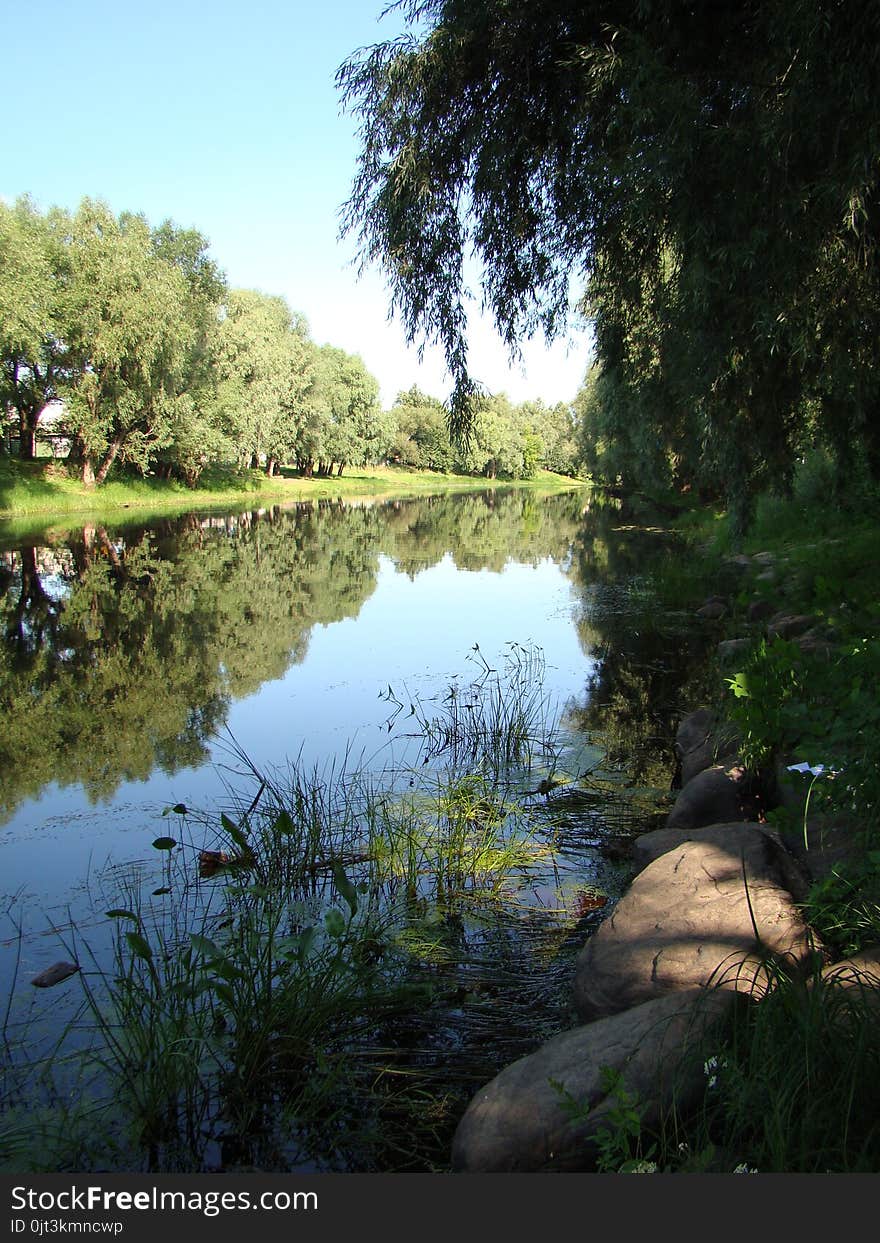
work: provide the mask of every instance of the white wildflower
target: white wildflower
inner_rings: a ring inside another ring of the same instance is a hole
[[[716,1056],[712,1056],[705,1061],[703,1069],[707,1079],[707,1088],[711,1089],[717,1085],[717,1071],[726,1064],[726,1060],[721,1060]]]

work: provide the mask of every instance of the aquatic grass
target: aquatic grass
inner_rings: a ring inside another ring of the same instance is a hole
[[[117,926],[112,968],[84,971],[83,985],[96,1031],[94,1060],[105,1076],[106,1097],[122,1104],[130,1141],[150,1170],[204,1168],[218,1150],[228,1161],[259,1159],[271,1168],[290,1168],[305,1159],[329,1160],[326,1128],[331,1117],[337,1145],[364,1145],[366,1136],[345,1138],[344,1116],[364,1107],[367,1063],[352,1054],[375,1044],[381,1029],[432,1005],[441,972],[473,974],[473,954],[456,903],[470,918],[486,898],[495,901],[516,870],[533,870],[549,849],[531,842],[521,807],[506,802],[489,776],[425,772],[422,790],[381,794],[359,771],[334,770],[330,781],[292,765],[286,786],[252,767],[257,792],[213,825],[181,804],[168,811],[177,818],[172,833],[153,841],[163,860],[161,884],[147,896],[148,873],[135,878],[122,906],[107,913]]]
[[[65,951],[78,962],[88,1021],[68,1033],[100,1140],[80,1168],[118,1167],[156,1171],[323,1168],[443,1168],[452,1130],[471,1089],[562,1022],[563,974],[572,951],[567,904],[531,902],[525,887],[555,871],[554,836],[543,815],[547,801],[522,763],[454,767],[449,751],[429,763],[378,770],[353,756],[321,769],[293,761],[282,772],[264,772],[231,742],[224,809],[168,808],[153,865],[138,865],[107,900],[100,929],[66,933]],[[527,765],[536,752],[522,747],[509,752]],[[450,1061],[455,1061],[456,1087],[448,1089]],[[121,879],[116,871],[106,877],[107,889]],[[528,725],[529,748],[540,734]]]
[[[206,1139],[203,1128],[213,1106],[210,1091],[209,1054],[214,1033],[209,1000],[193,985],[191,955],[183,948],[192,919],[189,903],[159,904],[143,892],[141,878],[132,875],[121,897],[125,904],[105,912],[115,928],[109,965],[75,929],[64,947],[74,960],[84,964],[79,975],[93,1033],[86,1059],[101,1071],[95,1094],[107,1104],[110,1130],[120,1127],[120,1142],[142,1154],[146,1169],[185,1169],[204,1158]],[[210,916],[204,906],[197,916],[203,921]]]
[[[543,686],[545,668],[543,652],[535,645],[507,644],[501,670],[488,664],[477,643],[469,655],[480,674],[465,687],[453,682],[438,707],[423,703],[418,695],[410,695],[405,686],[397,693],[390,685],[383,696],[394,708],[386,724],[389,732],[400,723],[414,722],[406,737],[417,739],[420,758],[426,763],[442,757],[451,768],[459,770],[467,768],[489,769],[498,775],[514,766],[527,770],[539,759],[553,758],[557,750],[558,715],[549,701]]]
[[[140,892],[128,891],[126,905],[107,913],[118,925],[111,968],[104,969],[85,943],[69,943],[69,952],[94,964],[80,974],[96,1038],[88,1055],[104,1074],[99,1090],[124,1120],[130,1142],[148,1170],[204,1169],[210,1156],[232,1143],[287,1167],[301,1161],[349,1080],[346,1051],[384,1012],[415,1003],[413,989],[382,962],[391,949],[375,910],[361,900],[340,866],[330,874],[326,888],[312,903],[293,896],[279,883],[263,884],[235,868],[224,881],[197,879],[183,857],[180,865],[198,899],[187,909],[172,904],[160,910]],[[278,1133],[281,1120],[296,1114],[298,1126],[285,1138]]]
[[[389,897],[401,890],[411,899],[421,898],[442,904],[460,901],[497,900],[507,890],[517,872],[530,870],[552,858],[552,846],[538,838],[529,810],[484,773],[457,774],[445,772],[423,775],[421,788],[384,796],[373,801],[367,821],[370,830],[365,845],[372,885],[387,888]]]

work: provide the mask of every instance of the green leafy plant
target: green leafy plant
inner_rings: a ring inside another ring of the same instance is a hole
[[[657,1149],[656,1142],[645,1143],[639,1098],[626,1087],[622,1072],[613,1067],[603,1065],[600,1069],[600,1081],[606,1100],[602,1123],[595,1131],[593,1138],[596,1151],[596,1166],[599,1172],[610,1173],[654,1172],[657,1167],[653,1159]],[[550,1084],[559,1095],[564,1109],[573,1123],[583,1123],[590,1115],[592,1110],[589,1102],[577,1099],[561,1081],[551,1079]]]

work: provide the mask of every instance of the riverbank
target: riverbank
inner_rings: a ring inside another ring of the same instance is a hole
[[[665,827],[634,840],[631,886],[581,950],[573,984],[580,1023],[505,1069],[473,1098],[453,1144],[453,1167],[470,1170],[596,1169],[602,1172],[875,1172],[880,1166],[877,1127],[880,1044],[876,1023],[880,953],[880,724],[877,616],[880,529],[872,503],[855,516],[796,491],[789,501],[763,500],[748,540],[735,542],[724,514],[691,510],[673,522],[681,538],[650,581],[664,601],[697,619],[714,652],[688,688],[694,713],[680,724],[675,749],[678,762]],[[657,520],[647,510],[626,515],[632,526]]]
[[[92,520],[120,518],[135,510],[140,516],[163,515],[228,506],[281,504],[290,501],[360,498],[408,498],[440,492],[474,492],[497,486],[559,491],[588,486],[583,481],[541,470],[533,479],[513,481],[379,466],[353,469],[340,477],[303,478],[286,471],[271,478],[258,471],[234,472],[206,472],[197,486],[190,488],[179,482],[139,476],[115,477],[100,487],[87,489],[62,466],[48,461],[24,462],[0,458],[0,522],[35,524],[36,519],[48,522],[74,515]]]

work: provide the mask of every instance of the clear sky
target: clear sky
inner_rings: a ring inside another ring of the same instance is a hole
[[[167,218],[202,231],[230,284],[281,295],[308,319],[314,339],[360,354],[380,383],[385,404],[414,383],[436,396],[445,397],[450,387],[440,352],[427,350],[422,365],[396,322],[388,323],[388,295],[378,271],[359,278],[353,265],[354,239],[338,242],[339,210],[350,191],[357,149],[355,118],[343,115],[334,81],[336,68],[356,49],[395,36],[403,22],[395,12],[379,20],[386,0],[58,0],[27,3],[0,0],[7,45],[3,75],[4,160],[0,169],[0,195],[8,201],[28,192],[43,210],[55,204],[73,209],[85,195],[105,200],[114,211],[139,211],[154,225]],[[547,348],[540,338],[524,345],[525,365],[511,368],[505,350],[476,309],[469,342],[471,370],[492,392],[506,391],[514,401],[540,397],[549,403],[573,399],[589,361],[585,336]]]

